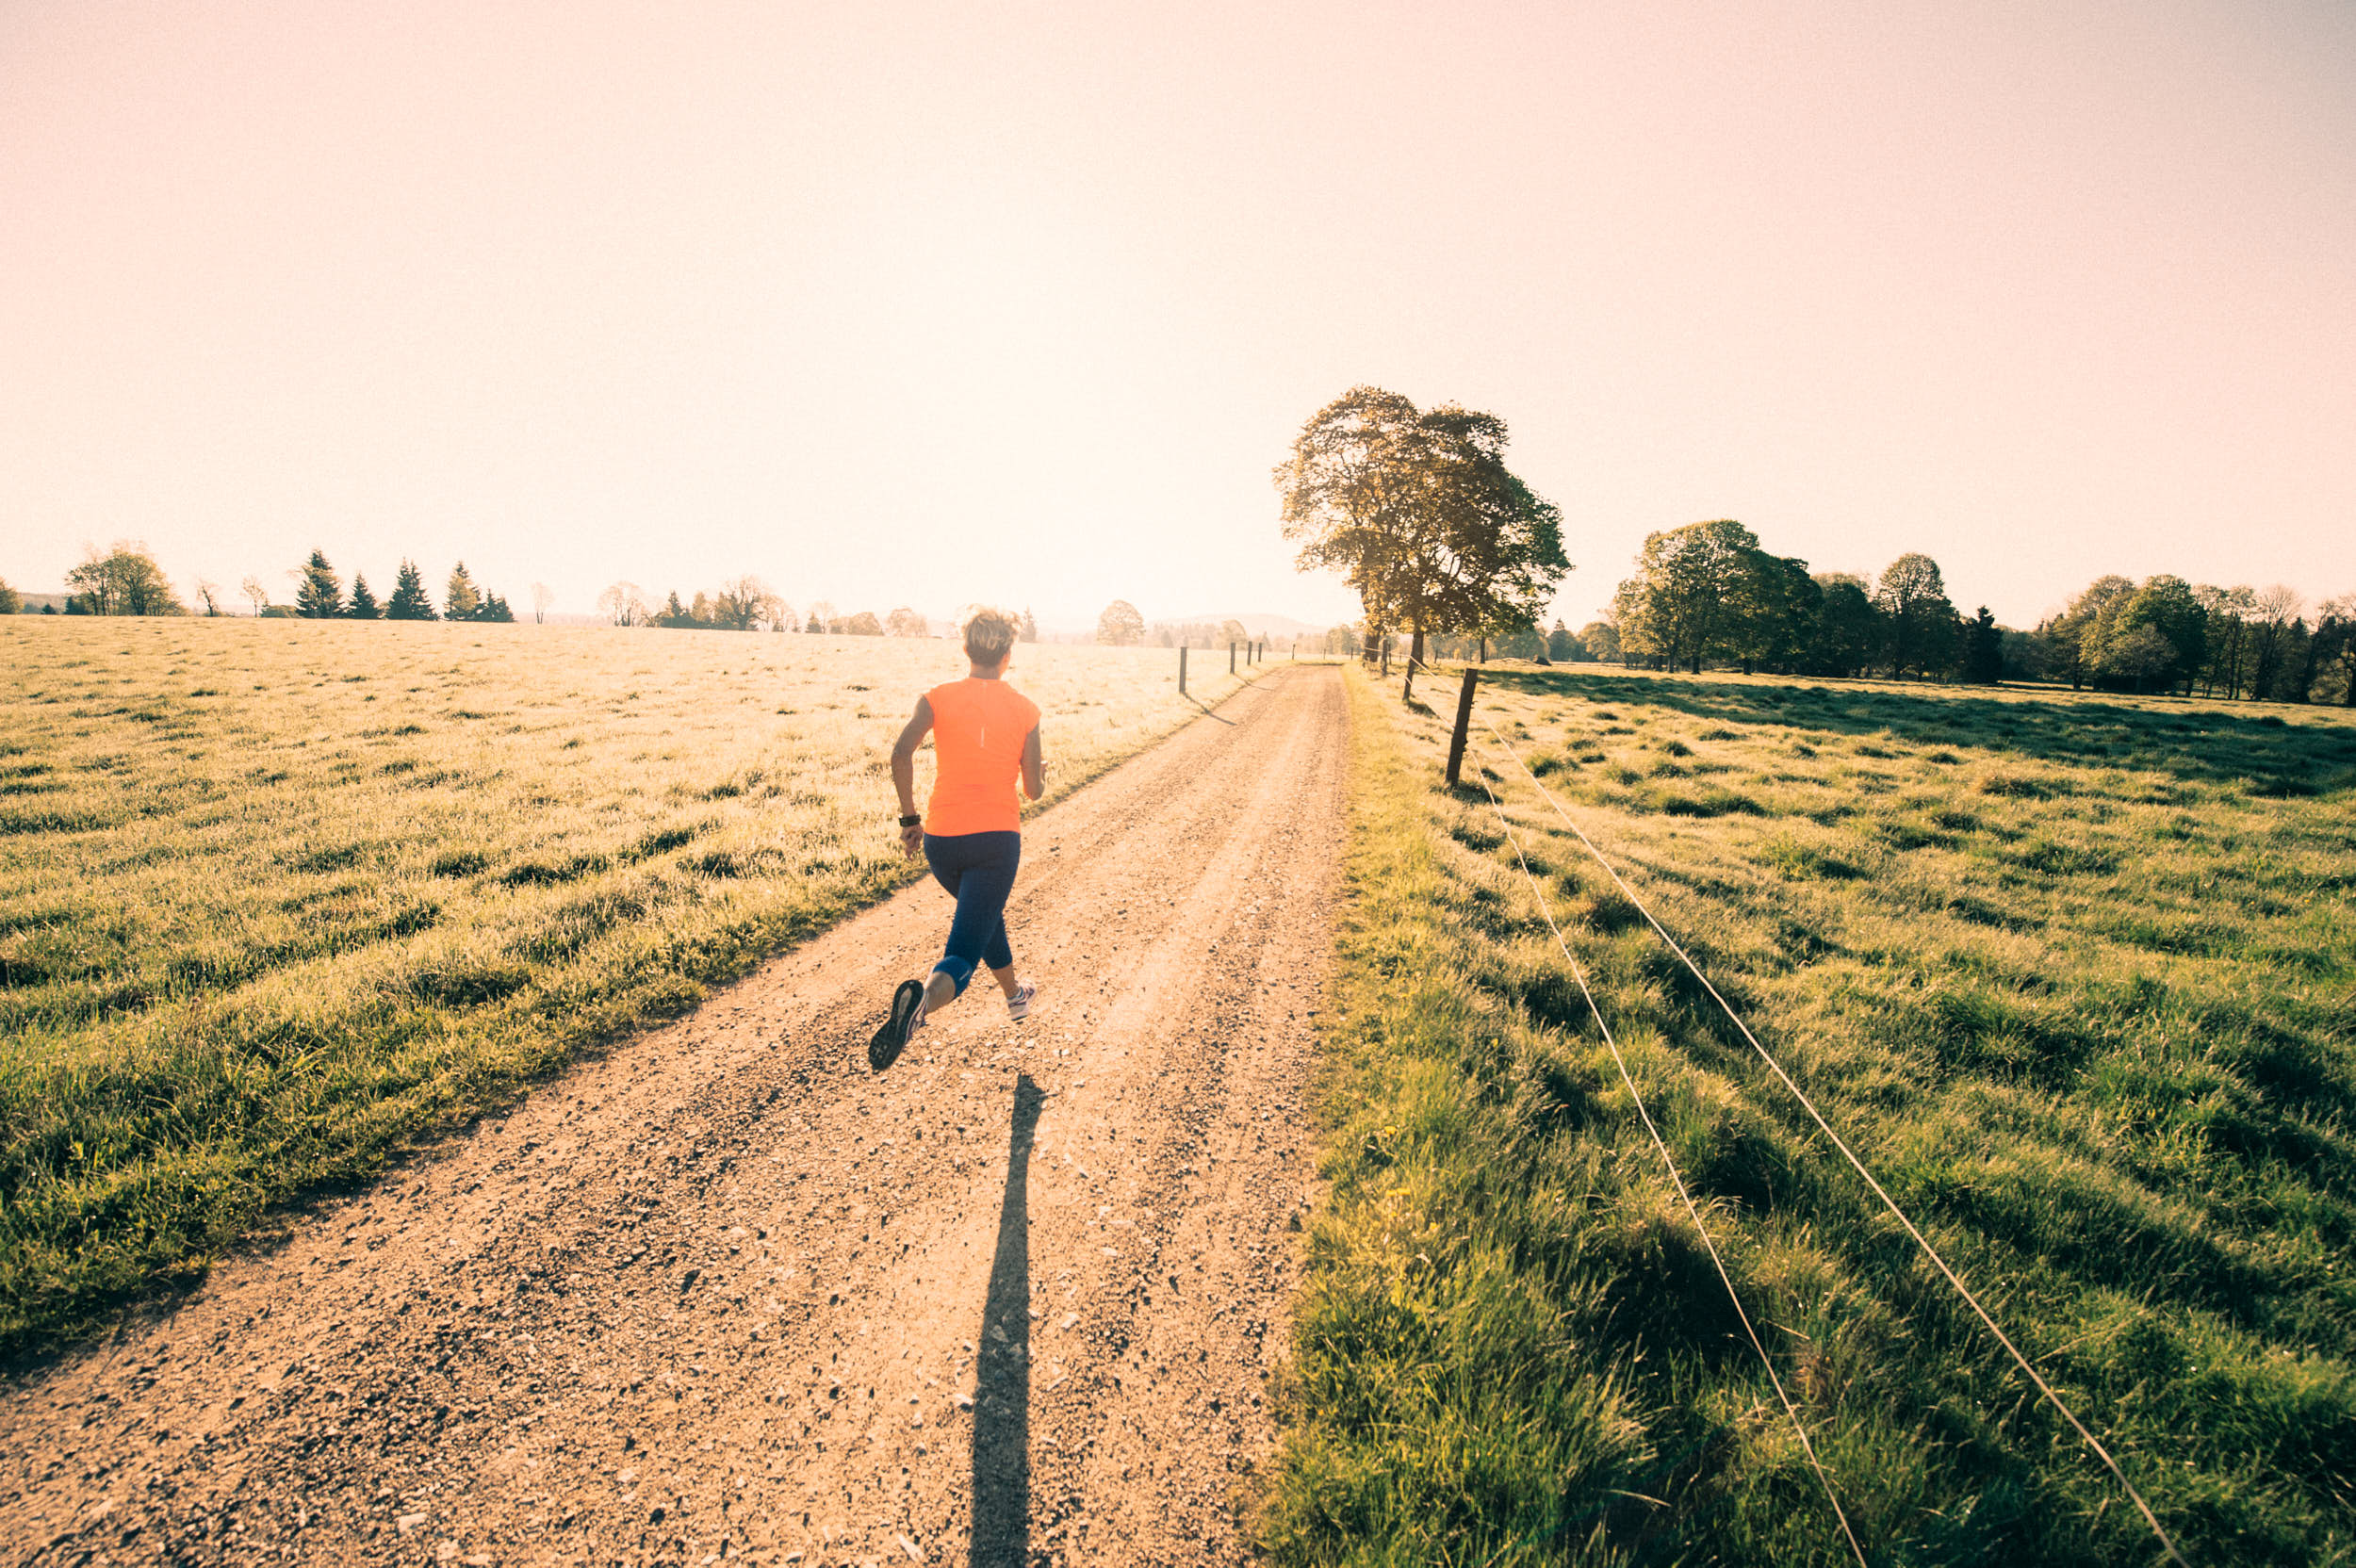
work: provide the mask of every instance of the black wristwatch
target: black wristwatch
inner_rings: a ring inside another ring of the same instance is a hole
[[[903,828],[917,825],[922,822],[921,814],[903,814],[898,820],[899,826]]]

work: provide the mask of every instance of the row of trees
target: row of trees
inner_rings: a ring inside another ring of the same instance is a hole
[[[1894,678],[1955,678],[1990,681],[2002,678],[2002,636],[1986,607],[1967,620],[1951,602],[1939,564],[1918,551],[1901,555],[1873,581],[1849,573],[1810,574],[1807,562],[1764,550],[1751,531],[1732,519],[1718,519],[1655,532],[1646,538],[1632,575],[1618,585],[1605,636],[1591,627],[1579,641],[1605,642],[1622,660],[1698,672],[1706,662],[1846,678],[1877,671]]]
[[[442,606],[437,609],[425,588],[422,574],[412,561],[401,562],[391,597],[380,602],[361,573],[354,576],[349,593],[321,549],[314,549],[304,564],[288,572],[295,591],[291,604],[273,604],[269,589],[256,576],[244,579],[239,591],[254,615],[277,617],[503,622],[515,619],[505,598],[480,589],[462,562],[449,575]],[[179,615],[190,612],[144,543],[124,539],[103,550],[88,546],[84,560],[65,575],[67,614],[117,615]],[[210,617],[227,614],[230,601],[218,584],[201,578],[195,585],[196,611]],[[0,613],[19,613],[24,607],[21,594],[0,581]],[[551,597],[543,585],[533,584],[534,602],[543,612]]]
[[[1956,612],[1937,562],[1920,552],[1904,553],[1873,580],[1848,573],[1810,573],[1805,561],[1768,552],[1741,523],[1723,518],[1652,533],[1615,595],[1611,618],[1583,628],[1576,638],[1583,656],[1694,671],[1712,663],[1818,676],[1995,681],[2012,678],[2137,692],[2180,692],[2305,702],[2321,691],[2356,703],[2356,595],[2324,602],[2310,622],[2300,596],[2288,588],[2196,586],[2164,574],[2138,584],[2123,577],[2103,577],[2073,598],[2066,610],[2027,633],[2001,628],[1986,605],[1968,617]]]
[[[260,579],[249,576],[239,586],[256,616],[278,614],[315,619],[333,619],[511,623],[515,619],[505,598],[481,589],[463,562],[456,564],[446,581],[443,602],[438,610],[428,594],[420,569],[406,557],[399,564],[392,594],[381,603],[362,574],[355,572],[348,593],[322,550],[315,548],[304,564],[289,573],[297,587],[292,606],[273,606]],[[211,584],[199,584],[207,613],[221,613]],[[552,597],[543,584],[533,584],[534,598],[542,614]]]
[[[2064,611],[2020,638],[2015,659],[2024,673],[2071,685],[2297,702],[2315,701],[2318,694],[2356,707],[2356,594],[2324,600],[2309,613],[2303,598],[2289,587],[2193,585],[2175,576],[2155,575],[2140,584],[2115,574],[2099,579],[2071,599]]]
[[[647,627],[684,629],[762,630],[769,632],[918,638],[935,636],[933,622],[912,607],[897,607],[881,618],[869,610],[844,613],[827,600],[813,601],[803,615],[756,576],[728,579],[714,595],[698,591],[685,603],[674,589],[660,608],[653,607],[642,588],[629,581],[614,582],[600,594],[597,602],[599,614],[615,627]],[[1037,642],[1039,628],[1027,608],[1016,623],[1023,642]]]

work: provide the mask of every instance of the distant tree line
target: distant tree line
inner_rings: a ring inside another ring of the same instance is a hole
[[[362,574],[355,574],[348,593],[322,550],[314,549],[306,562],[287,574],[294,587],[291,603],[273,603],[269,589],[257,576],[244,579],[239,591],[254,616],[323,619],[368,619],[513,622],[514,615],[504,597],[480,589],[462,562],[450,573],[441,608],[436,609],[415,563],[401,561],[391,597],[380,602]],[[66,614],[119,616],[183,615],[190,612],[144,543],[124,540],[105,550],[87,547],[84,560],[66,574]],[[200,578],[195,586],[196,612],[212,617],[225,614],[229,599],[218,584]],[[25,607],[21,593],[0,582],[0,613],[21,612]],[[547,589],[534,584],[535,602],[545,612]]]
[[[2309,619],[2302,598],[2289,588],[2217,588],[2161,574],[2140,583],[2105,576],[2071,599],[2066,610],[2026,632],[2001,627],[1985,605],[1967,617],[1951,602],[1939,564],[1920,552],[1902,554],[1873,581],[1850,573],[1809,573],[1806,562],[1767,552],[1748,528],[1722,518],[1648,535],[1631,576],[1618,584],[1609,619],[1580,629],[1575,657],[1697,672],[1707,665],[1820,677],[1998,682],[2005,679],[2045,681],[2107,690],[2356,704],[2356,595],[2322,602]]]
[[[1230,645],[1272,641],[1265,630],[1252,632],[1238,619],[1230,617],[1219,621],[1155,623],[1143,630],[1140,641],[1151,645],[1165,648],[1184,647],[1219,650]],[[1104,641],[1100,628],[1100,641]]]

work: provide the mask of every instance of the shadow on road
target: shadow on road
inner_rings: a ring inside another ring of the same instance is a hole
[[[1027,1073],[1018,1076],[1011,1123],[1008,1167],[994,1262],[989,1284],[977,1364],[972,1462],[973,1522],[971,1561],[974,1568],[1024,1568],[1029,1557],[1029,1504],[1028,1436],[1030,1288],[1027,1234],[1026,1170],[1043,1095]]]

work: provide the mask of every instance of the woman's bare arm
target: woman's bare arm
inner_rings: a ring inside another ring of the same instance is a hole
[[[892,772],[900,805],[900,814],[904,817],[917,815],[914,793],[914,756],[934,723],[927,697],[919,697],[911,717],[896,740],[892,756]],[[903,826],[900,832],[904,847],[910,856],[921,852],[923,832],[921,825]]]
[[[1022,761],[1023,783],[1028,797],[1033,800],[1040,798],[1044,792],[1044,769],[1039,727],[1035,727],[1026,738]]]

